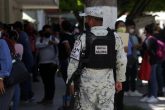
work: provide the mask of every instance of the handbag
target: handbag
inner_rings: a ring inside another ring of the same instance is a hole
[[[3,81],[4,81],[4,86],[7,88],[19,83],[20,83],[30,78],[30,74],[27,69],[25,65],[21,60],[16,58],[16,59],[13,60],[13,64],[11,72],[9,76],[5,77]]]
[[[146,81],[150,80],[151,69],[151,65],[149,61],[149,56],[147,51],[144,55],[143,60],[142,58],[142,63],[141,63],[138,76],[140,80],[146,80]]]
[[[137,63],[137,58],[133,55],[128,55],[127,58],[128,59],[127,64],[128,66],[135,65],[133,64]]]

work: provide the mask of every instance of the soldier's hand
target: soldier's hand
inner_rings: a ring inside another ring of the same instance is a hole
[[[122,89],[122,83],[120,82],[116,82],[115,86],[116,90],[117,93],[121,91]]]
[[[70,85],[69,88],[70,92],[69,90],[70,94],[70,95],[74,95],[74,85]]]
[[[54,41],[51,41],[50,39],[49,44],[50,45],[54,45]]]
[[[124,50],[127,54],[128,50],[128,47],[126,46],[125,45]]]
[[[5,93],[5,90],[3,80],[0,80],[0,95]]]

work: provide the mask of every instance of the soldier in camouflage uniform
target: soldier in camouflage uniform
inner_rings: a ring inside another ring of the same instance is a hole
[[[126,54],[125,54],[121,39],[120,38],[116,33],[114,33],[116,44],[115,42],[116,58],[116,82],[114,79],[113,69],[112,68],[100,69],[96,69],[84,67],[82,71],[82,74],[80,78],[80,93],[79,105],[76,107],[80,110],[113,110],[114,108],[114,97],[115,91],[119,91],[122,90],[122,83],[120,83],[125,81],[126,62],[127,62]],[[90,28],[90,31],[96,36],[106,36],[108,33],[107,28],[103,26],[102,25],[103,11],[101,7],[89,7],[85,9],[86,21]],[[81,51],[86,49],[86,34],[82,34],[75,42],[75,44],[71,54],[71,57],[68,69],[68,80],[69,80],[74,72],[77,68],[79,63]],[[70,88],[73,89],[73,82]],[[97,18],[102,18],[100,19]]]

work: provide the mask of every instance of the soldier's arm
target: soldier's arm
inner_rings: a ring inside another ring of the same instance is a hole
[[[73,74],[75,72],[78,67],[79,61],[72,58],[71,58],[69,63],[68,70],[68,76],[67,83],[69,81]]]
[[[83,43],[85,43],[84,36],[85,35],[81,35],[80,39],[77,39],[74,44],[74,46],[71,52],[69,65],[68,68],[68,76],[67,83],[69,81],[73,74],[76,70],[78,67],[79,62],[80,58],[80,56],[82,49],[83,48],[85,44]]]

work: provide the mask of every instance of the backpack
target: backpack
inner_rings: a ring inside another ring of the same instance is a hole
[[[159,61],[161,61],[165,60],[165,43],[162,41],[154,37],[150,36],[149,38],[155,40],[156,46],[157,46],[156,50],[155,55]]]

